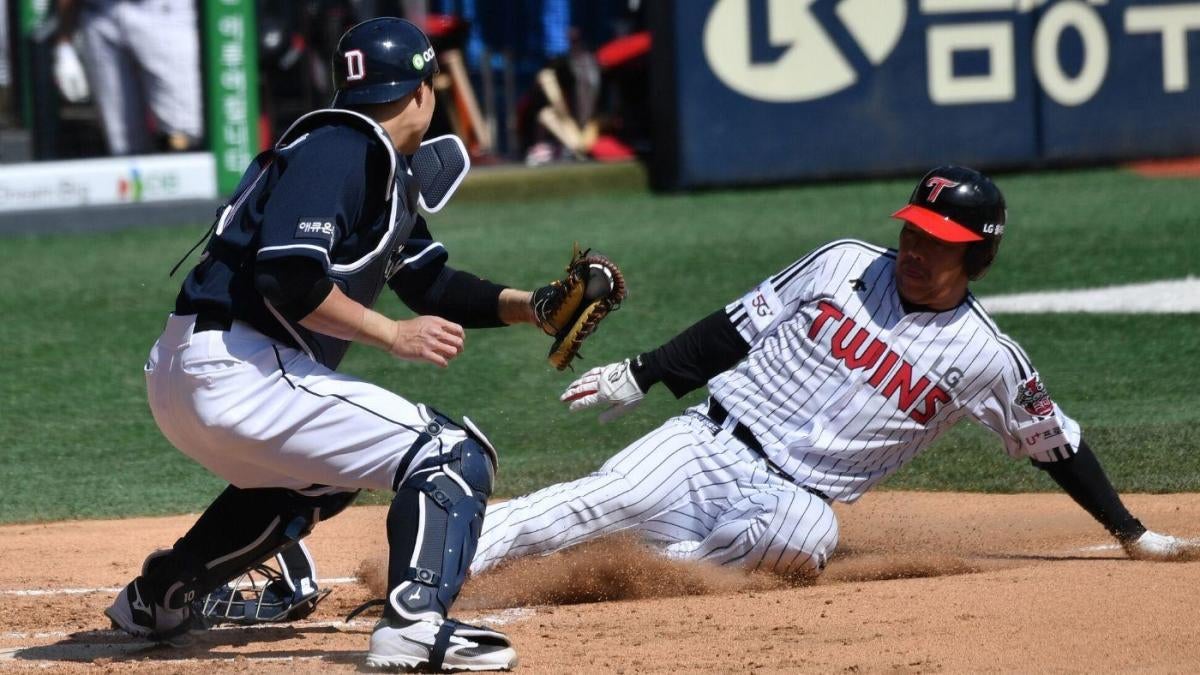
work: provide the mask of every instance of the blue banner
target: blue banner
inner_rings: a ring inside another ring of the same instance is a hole
[[[1167,0],[678,0],[656,3],[653,19],[656,153],[652,176],[658,187],[678,188],[915,171],[946,162],[992,167],[1200,153],[1200,85],[1200,2]]]

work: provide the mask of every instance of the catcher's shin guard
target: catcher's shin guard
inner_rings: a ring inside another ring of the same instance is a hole
[[[411,621],[444,619],[463,585],[481,530],[487,500],[492,490],[495,472],[494,449],[468,421],[466,437],[442,453],[429,458],[413,469],[397,489],[387,519],[390,554],[388,577],[389,589],[384,617]],[[440,433],[461,433],[456,426],[448,425]]]
[[[183,608],[217,587],[230,581],[305,537],[320,520],[327,519],[344,510],[357,497],[357,492],[341,492],[312,496],[285,489],[245,489],[229,486],[205,511],[189,531],[170,550],[154,553],[147,561],[139,581],[147,588],[152,599],[168,609]]]

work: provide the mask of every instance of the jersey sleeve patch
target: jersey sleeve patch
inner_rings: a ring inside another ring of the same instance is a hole
[[[757,332],[761,332],[767,329],[783,312],[783,304],[770,281],[763,282],[756,288],[745,295],[741,301],[747,313]]]
[[[1055,418],[1050,418],[1019,428],[1019,434],[1024,452],[1028,456],[1042,456],[1062,446],[1070,446],[1069,440],[1060,422]]]
[[[1031,415],[1045,417],[1053,414],[1053,402],[1036,372],[1033,376],[1018,385],[1014,400],[1014,404],[1022,408]]]
[[[336,231],[334,223],[335,218],[331,216],[325,217],[301,217],[298,221],[294,235],[295,239],[313,239],[323,241],[332,244]]]

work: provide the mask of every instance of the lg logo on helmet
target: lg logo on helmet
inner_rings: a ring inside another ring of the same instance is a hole
[[[346,81],[353,81],[362,80],[365,76],[365,72],[364,59],[362,51],[357,49],[347,51],[345,54],[347,74]]]

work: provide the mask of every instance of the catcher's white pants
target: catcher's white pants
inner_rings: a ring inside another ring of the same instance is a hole
[[[672,418],[610,459],[595,473],[575,481],[554,485],[531,494],[489,507],[471,571],[478,574],[507,558],[553,552],[606,534],[634,528],[647,539],[663,546],[667,556],[786,573],[819,574],[838,541],[838,524],[834,513],[826,502],[771,471],[761,457],[732,436],[733,420],[726,420],[727,428],[718,428],[698,407]]]
[[[428,410],[382,388],[336,372],[236,321],[230,330],[193,333],[194,316],[171,316],[145,367],[150,408],[161,431],[175,447],[233,485],[243,488],[275,487],[306,491],[327,491],[315,486],[393,490],[396,471],[405,457],[411,454],[410,471],[428,456],[466,439],[464,431],[448,428],[418,448],[412,445],[432,418]]]

